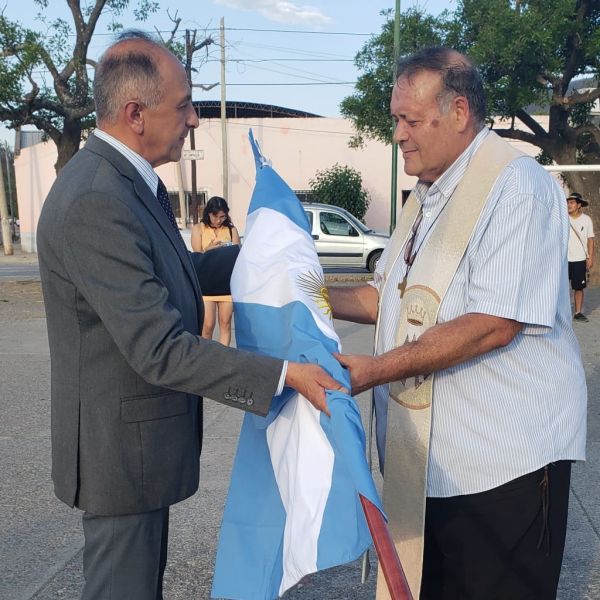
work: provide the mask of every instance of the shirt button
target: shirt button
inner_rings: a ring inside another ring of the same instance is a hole
[[[430,218],[431,216],[431,212],[429,211],[424,213],[425,218]]]

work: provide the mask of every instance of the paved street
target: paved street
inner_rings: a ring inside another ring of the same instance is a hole
[[[35,265],[35,257],[0,257],[0,465],[0,600],[73,600],[79,597],[82,584],[81,559],[82,538],[78,511],[69,509],[54,498],[50,476],[49,401],[49,360],[43,307],[37,282],[1,276],[7,266]],[[201,600],[209,597],[216,540],[242,413],[207,400],[200,491],[192,498],[173,507],[165,598],[169,600]],[[598,405],[600,386],[600,289],[592,289],[586,295],[586,311],[590,316],[590,323],[576,323],[575,328],[581,343],[590,393],[588,462],[574,466],[568,538],[559,597],[563,600],[600,599],[600,421]],[[361,586],[359,562],[311,577],[285,597],[289,600],[366,600],[374,598],[374,577]],[[335,323],[346,352],[368,352],[372,343],[373,328],[345,323]],[[363,411],[367,400],[364,394],[359,399]]]
[[[17,280],[30,279],[39,279],[39,267],[36,265],[22,264],[17,266],[9,265],[0,265],[0,279],[12,280],[19,279]]]

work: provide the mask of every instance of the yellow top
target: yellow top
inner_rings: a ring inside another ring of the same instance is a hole
[[[222,226],[218,228],[213,228],[200,221],[199,225],[201,233],[201,251],[204,252],[211,243],[215,240],[222,242],[232,242],[233,230],[226,226]]]
[[[192,246],[194,251],[201,252],[210,251],[209,245],[215,241],[223,242],[233,242],[234,234],[237,234],[235,227],[230,228],[226,226],[222,226],[215,228],[208,226],[203,222],[199,222],[194,228],[192,235]],[[203,298],[208,301],[219,302],[232,302],[231,295],[225,295],[215,296],[203,295]],[[200,236],[193,235],[199,231]],[[197,247],[198,240],[200,243],[200,247]]]

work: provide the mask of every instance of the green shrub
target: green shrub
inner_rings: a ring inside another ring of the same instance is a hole
[[[367,190],[362,187],[362,175],[356,170],[348,166],[342,166],[336,163],[332,167],[316,172],[315,177],[310,180],[314,201],[334,205],[345,209],[361,220],[362,220],[368,208],[370,199]]]

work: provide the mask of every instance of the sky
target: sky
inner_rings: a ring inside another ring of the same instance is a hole
[[[146,22],[135,22],[130,9],[118,19],[126,27],[135,27],[168,37],[174,25],[169,16],[182,19],[178,31],[197,30],[197,42],[211,36],[215,43],[196,53],[194,83],[209,86],[220,82],[220,65],[219,26],[222,17],[225,25],[226,83],[226,99],[271,104],[297,109],[324,116],[339,116],[339,103],[352,93],[358,74],[353,62],[354,57],[371,36],[379,33],[385,18],[380,15],[382,9],[395,7],[395,0],[321,0],[158,0],[160,7]],[[4,0],[0,0],[0,9],[6,17],[38,31],[48,31],[48,23],[58,17],[71,22],[66,0],[48,0],[45,25],[39,18],[40,9],[33,0]],[[109,16],[102,16],[91,44],[89,57],[98,58],[114,37],[108,30]],[[456,0],[401,0],[401,11],[416,6],[431,14],[438,14],[445,8],[456,9]],[[209,91],[194,87],[194,100],[220,100],[222,88],[218,85]],[[0,141],[6,140],[13,146],[15,133],[0,125]]]

